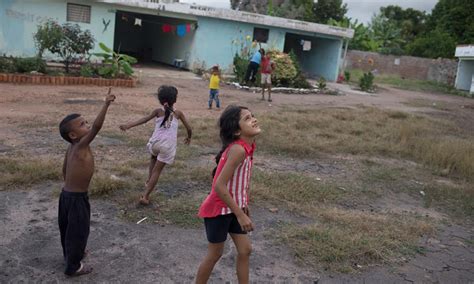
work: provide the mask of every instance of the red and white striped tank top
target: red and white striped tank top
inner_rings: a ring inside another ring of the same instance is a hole
[[[209,218],[233,213],[229,207],[221,200],[215,190],[215,186],[217,178],[220,174],[227,160],[227,155],[230,148],[235,144],[241,145],[245,150],[245,158],[235,170],[227,184],[227,189],[234,200],[240,208],[244,208],[248,206],[249,196],[249,188],[253,158],[253,153],[255,149],[255,143],[249,145],[243,140],[239,139],[228,146],[223,153],[217,167],[216,173],[213,180],[211,193],[207,197],[201,205],[199,211],[199,217],[204,218]]]

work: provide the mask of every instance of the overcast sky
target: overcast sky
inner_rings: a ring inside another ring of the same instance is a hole
[[[433,7],[434,7],[438,0],[366,0],[342,0],[348,4],[348,11],[347,16],[354,19],[358,19],[360,23],[361,22],[365,23],[369,22],[371,18],[374,13],[378,12],[380,7],[391,5],[396,5],[400,6],[404,8],[413,8],[419,10],[430,12]],[[213,7],[226,8],[230,8],[230,0],[180,0],[180,2],[187,3],[194,3]]]

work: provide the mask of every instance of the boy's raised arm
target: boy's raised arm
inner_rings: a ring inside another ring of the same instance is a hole
[[[113,101],[115,100],[115,96],[111,94],[110,95],[110,90],[109,88],[109,93],[106,98],[105,102],[101,110],[95,120],[88,134],[83,137],[78,144],[80,146],[87,146],[91,143],[102,127],[108,108]]]

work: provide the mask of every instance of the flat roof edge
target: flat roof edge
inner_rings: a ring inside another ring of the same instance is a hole
[[[354,35],[354,30],[352,29],[338,27],[303,21],[282,18],[258,14],[247,12],[237,11],[229,9],[215,8],[206,6],[182,3],[159,3],[136,0],[94,0],[97,2],[113,4],[117,4],[125,6],[144,8],[181,14],[188,14],[196,16],[208,17],[234,21],[270,26],[278,28],[283,28],[339,37],[351,39]]]

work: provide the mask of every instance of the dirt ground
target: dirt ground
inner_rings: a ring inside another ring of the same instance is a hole
[[[96,269],[92,274],[76,279],[67,279],[63,273],[63,261],[57,225],[57,198],[54,193],[61,187],[60,183],[48,182],[21,189],[0,190],[0,283],[37,282],[131,282],[188,283],[193,281],[199,262],[205,254],[207,245],[203,229],[186,229],[166,224],[143,223],[139,225],[119,218],[118,209],[113,203],[103,199],[91,200],[92,220],[89,247],[91,253],[87,261]],[[388,195],[369,206],[377,210],[410,211],[431,216],[440,220],[437,236],[419,239],[425,251],[397,265],[368,267],[351,274],[340,274],[312,268],[297,260],[288,248],[277,244],[267,234],[283,220],[305,222],[284,209],[274,214],[263,206],[254,206],[253,215],[257,230],[252,233],[251,281],[258,283],[382,283],[419,282],[428,283],[472,283],[474,279],[474,266],[473,227],[456,223],[434,209],[424,208],[422,202],[403,195]],[[47,157],[61,160],[65,147],[59,138],[56,125],[65,114],[75,111],[93,119],[106,92],[106,88],[89,86],[49,86],[2,84],[0,88],[0,156]],[[233,103],[249,106],[256,115],[290,107],[310,108],[345,107],[373,106],[379,108],[405,111],[452,119],[460,127],[474,132],[474,100],[460,97],[405,91],[384,87],[374,96],[355,91],[344,85],[328,84],[342,92],[345,96],[273,94],[273,104],[260,101],[258,94],[224,86],[220,92],[223,106]],[[163,67],[158,68],[139,68],[140,85],[134,89],[121,88],[113,89],[118,98],[111,107],[103,131],[115,129],[121,124],[151,111],[158,104],[152,95],[160,84],[174,85],[180,90],[176,107],[184,111],[192,123],[193,118],[206,117],[217,119],[220,111],[207,109],[208,83],[191,73]],[[341,171],[329,161],[285,161],[262,160],[255,165],[263,169],[317,172],[322,175],[338,175]],[[234,269],[235,252],[230,241],[211,278],[211,283],[237,283]],[[96,147],[115,143],[99,135]],[[97,156],[96,163],[113,159],[113,151],[109,157]]]

